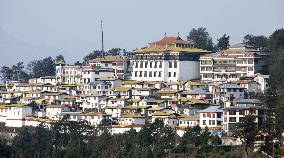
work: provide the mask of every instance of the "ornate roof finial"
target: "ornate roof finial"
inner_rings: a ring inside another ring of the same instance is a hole
[[[166,31],[164,35],[165,35],[166,38]]]
[[[179,36],[179,31],[178,33],[178,38]]]

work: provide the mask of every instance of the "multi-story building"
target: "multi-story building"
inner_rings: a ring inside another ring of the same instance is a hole
[[[120,56],[106,56],[103,58],[98,58],[88,61],[89,65],[94,66],[97,68],[106,69],[111,68],[113,73],[114,78],[125,79],[125,76],[127,67],[127,63],[125,59]]]
[[[200,126],[201,128],[205,128],[206,126],[210,129],[221,129],[223,124],[223,109],[222,111],[221,106],[209,106],[208,108],[201,110],[198,111],[200,118]]]
[[[72,65],[66,65],[65,62],[61,61],[56,63],[56,83],[61,84],[74,84],[81,83],[81,79],[82,75],[81,74],[82,70],[82,66]]]
[[[106,56],[103,58],[98,58],[91,60],[89,60],[85,66],[71,65],[67,65],[62,61],[56,63],[56,83],[65,84],[66,84],[89,83],[94,81],[99,78],[117,78],[124,79],[126,71],[127,64],[126,60],[119,56]]]
[[[132,68],[132,72],[131,77],[133,80],[146,81],[165,81],[169,82],[184,81],[199,78],[199,57],[210,52],[205,50],[199,49],[194,48],[194,43],[182,40],[179,36],[177,37],[169,37],[165,36],[164,38],[160,40],[155,42],[149,43],[149,47],[144,48],[135,50],[130,53],[130,63]]]
[[[255,118],[255,122],[259,124],[260,126],[263,121],[263,115],[264,107],[261,106],[261,102],[259,100],[255,99],[238,99],[240,100],[235,100],[234,99],[233,104],[229,103],[226,103],[224,108],[223,109],[223,119],[224,131],[227,132],[231,133],[235,131],[236,129],[236,124],[243,121],[243,118],[247,115],[253,115],[257,118]]]
[[[232,46],[228,49],[221,52],[210,54],[204,55],[200,57],[200,76],[201,80],[208,81],[225,81],[223,80],[233,81],[237,80],[243,76],[251,76],[257,73],[266,73],[266,66],[265,59],[268,55],[258,50],[256,50],[251,47],[244,44],[237,44]]]

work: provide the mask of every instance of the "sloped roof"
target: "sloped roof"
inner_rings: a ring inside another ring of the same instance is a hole
[[[170,44],[194,44],[191,42],[182,40],[179,36],[177,37],[170,37],[166,36],[162,39],[154,42],[148,43],[151,44],[163,45]]]
[[[210,112],[214,113],[219,112],[223,112],[223,110],[219,108],[221,108],[221,106],[209,106],[208,108],[201,110],[200,110],[196,112],[203,113]]]

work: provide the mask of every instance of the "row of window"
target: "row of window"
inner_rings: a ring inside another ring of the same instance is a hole
[[[161,77],[162,71],[148,71],[150,72],[146,71],[142,72],[144,71],[135,71],[134,74],[135,77]]]
[[[152,62],[153,61],[149,62],[147,61],[143,62],[145,61],[140,61],[140,64],[137,63],[139,62],[135,62],[135,68],[138,68],[139,65],[139,68],[159,68],[157,67],[162,68],[162,62],[161,61],[159,62],[156,61]]]
[[[216,125],[222,125],[222,121],[209,120],[209,124],[208,125],[214,125],[218,124]],[[203,120],[203,125],[206,125],[208,124],[206,124],[206,120]]]
[[[205,117],[212,118],[216,118],[216,114],[212,113],[214,114],[210,113],[205,114],[207,113],[203,113],[203,118],[207,118]],[[222,114],[221,113],[217,113],[217,118],[221,118]]]

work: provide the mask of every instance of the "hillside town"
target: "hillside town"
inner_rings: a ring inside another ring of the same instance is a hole
[[[126,56],[105,55],[88,61],[83,65],[70,65],[62,61],[56,61],[56,76],[42,76],[30,79],[26,82],[16,81],[8,81],[0,85],[0,120],[6,127],[17,128],[25,126],[37,126],[41,124],[48,127],[65,116],[71,121],[87,120],[93,127],[103,126],[113,133],[122,133],[131,129],[138,131],[146,124],[152,122],[156,119],[162,120],[164,124],[175,130],[179,136],[183,136],[187,129],[198,125],[203,129],[208,128],[210,132],[222,136],[233,136],[237,125],[247,114],[256,116],[255,123],[261,126],[264,121],[265,108],[259,99],[259,95],[264,93],[268,87],[267,62],[268,53],[243,43],[239,43],[231,46],[225,50],[214,52],[196,48],[193,42],[187,41],[178,36],[165,36],[159,40],[149,43],[147,47],[133,50]]]

